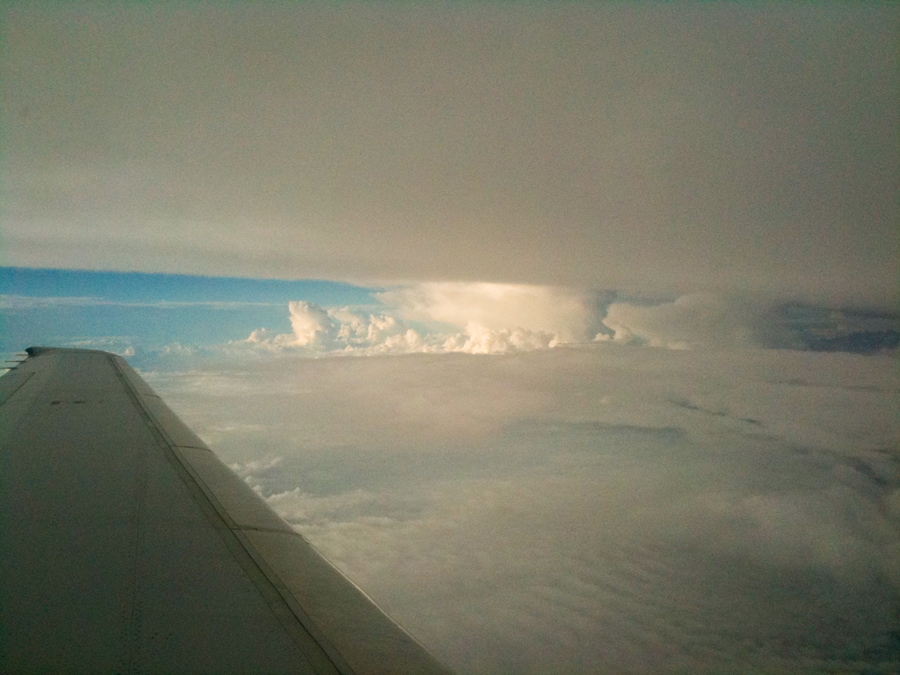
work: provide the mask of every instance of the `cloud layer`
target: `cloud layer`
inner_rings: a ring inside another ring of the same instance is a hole
[[[252,365],[209,366],[189,372],[149,374],[152,384],[197,431],[287,519],[459,673],[724,672],[892,672],[900,663],[896,611],[900,598],[900,433],[896,419],[899,385],[894,357],[759,349],[630,349],[603,342],[487,358],[448,354],[356,359],[311,359],[285,352]]]
[[[144,270],[257,277],[353,279],[379,283],[455,280],[577,285],[673,292],[765,290],[780,296],[815,296],[882,305],[897,302],[898,218],[897,8],[894,3],[722,5],[668,3],[458,4],[199,3],[106,8],[102,3],[12,3],[4,12],[2,87],[4,130],[3,231],[7,265]]]

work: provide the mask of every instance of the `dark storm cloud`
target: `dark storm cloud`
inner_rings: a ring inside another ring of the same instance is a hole
[[[467,280],[676,290],[759,290],[885,305],[896,300],[898,133],[897,8],[889,4],[662,5],[654,3],[574,4],[371,4],[165,3],[140,5],[7,3],[3,63],[3,236],[7,264],[306,278],[406,280]]]

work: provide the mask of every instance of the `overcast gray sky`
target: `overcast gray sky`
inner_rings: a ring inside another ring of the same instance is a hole
[[[9,3],[4,7],[3,98],[2,264],[378,282],[423,281],[490,281],[677,291],[759,290],[884,306],[897,301],[898,224],[898,8],[891,4],[423,3]]]

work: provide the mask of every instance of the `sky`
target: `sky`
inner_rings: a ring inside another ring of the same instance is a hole
[[[900,667],[900,296],[900,143],[900,10],[892,3],[405,3],[13,2],[3,3],[0,86],[0,353],[9,359],[29,345],[83,346],[123,354],[191,427],[275,509],[450,667],[461,673],[895,673]]]

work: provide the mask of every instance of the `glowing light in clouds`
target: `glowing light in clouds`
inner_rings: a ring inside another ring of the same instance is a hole
[[[324,308],[307,301],[291,301],[288,306],[293,333],[279,334],[263,329],[254,330],[243,344],[270,350],[295,349],[309,354],[434,353],[506,354],[595,341],[603,341],[677,349],[756,347],[839,349],[868,352],[895,348],[900,340],[900,324],[895,314],[858,313],[805,306],[794,307],[758,297],[695,293],[664,301],[546,286],[474,283],[421,283],[374,294],[383,304],[377,314],[349,308]]]
[[[589,335],[592,317],[588,295],[570,289],[536,285],[484,283],[423,283],[375,295],[390,306],[397,307],[400,316],[407,319],[436,321],[458,326],[478,326],[490,330],[516,329],[537,333],[552,334],[558,342],[583,341],[593,336]]]
[[[303,348],[324,351],[341,351],[347,353],[426,353],[459,352],[475,354],[499,354],[553,347],[561,343],[588,340],[592,337],[589,328],[597,321],[589,307],[587,296],[565,289],[540,286],[475,283],[425,283],[375,294],[396,315],[364,313],[345,308],[325,309],[313,303],[302,301],[290,302],[288,306],[293,333],[274,335],[263,329],[254,331],[245,342],[271,349]],[[404,320],[431,324],[424,333],[407,326]]]

